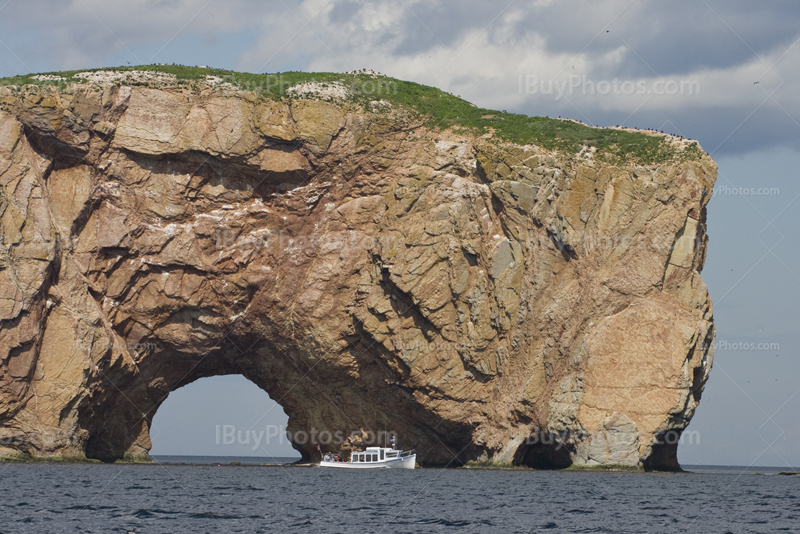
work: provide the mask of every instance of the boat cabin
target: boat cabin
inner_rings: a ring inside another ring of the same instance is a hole
[[[382,462],[400,457],[401,451],[390,448],[373,447],[369,447],[363,452],[352,452],[350,462],[355,463]]]

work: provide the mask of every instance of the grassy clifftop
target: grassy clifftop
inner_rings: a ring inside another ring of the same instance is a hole
[[[535,144],[547,149],[568,153],[577,153],[588,147],[594,149],[598,157],[613,163],[635,163],[651,165],[674,160],[699,160],[705,154],[696,142],[674,143],[674,138],[617,128],[595,128],[576,121],[530,116],[480,108],[456,96],[433,87],[373,74],[352,74],[289,72],[274,74],[253,74],[201,67],[191,67],[176,65],[146,65],[77,71],[71,71],[19,76],[0,79],[0,86],[17,86],[30,85],[49,86],[73,83],[86,83],[86,79],[74,76],[80,73],[106,71],[126,72],[141,71],[173,75],[179,85],[191,86],[206,82],[211,77],[219,78],[219,83],[226,83],[264,98],[287,99],[303,97],[289,89],[298,85],[311,82],[345,90],[347,100],[366,105],[379,99],[412,109],[422,116],[428,127],[441,129],[456,128],[472,130],[479,135],[492,132],[493,136],[522,145]]]

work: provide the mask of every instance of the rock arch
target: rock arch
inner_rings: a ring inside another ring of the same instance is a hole
[[[433,132],[408,110],[366,111],[357,105],[309,97],[275,102],[234,90],[227,93],[169,87],[132,87],[111,83],[70,87],[61,93],[3,91],[0,115],[0,170],[3,180],[3,244],[0,275],[2,358],[1,454],[70,455],[110,460],[147,457],[149,419],[171,390],[202,377],[238,372],[282,404],[292,430],[345,433],[342,449],[363,445],[363,436],[390,429],[427,464],[450,465],[480,459],[525,462],[520,440],[536,431],[591,436],[572,446],[572,463],[588,461],[593,441],[625,430],[625,459],[641,465],[652,456],[651,438],[688,424],[710,370],[713,333],[710,301],[699,275],[705,253],[705,208],[716,173],[710,158],[675,160],[652,169],[634,164],[610,165],[581,156],[558,156],[539,148],[477,138],[468,132]],[[315,445],[296,444],[305,460],[317,457]],[[43,434],[63,436],[46,442]]]

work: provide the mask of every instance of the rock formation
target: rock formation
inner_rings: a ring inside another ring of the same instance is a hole
[[[616,465],[677,469],[677,439],[693,415],[712,364],[713,332],[711,301],[700,275],[706,251],[705,212],[717,171],[706,154],[688,157],[688,141],[647,131],[678,154],[659,162],[608,162],[589,148],[573,153],[520,144],[467,128],[436,129],[412,109],[386,99],[360,104],[307,83],[303,90],[275,99],[213,81],[189,87],[158,78],[134,83],[111,74],[53,86],[0,87],[0,454],[111,459],[148,457],[150,420],[169,392],[202,377],[240,373],[269,393],[288,413],[290,431],[346,433],[342,450],[360,446],[377,430],[394,430],[406,448],[415,447],[423,465],[458,464],[472,460],[545,467]],[[307,460],[317,456],[315,442],[295,439],[295,446]]]

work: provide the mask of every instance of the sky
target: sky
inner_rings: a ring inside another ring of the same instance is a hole
[[[719,177],[708,211],[709,252],[703,276],[714,302],[717,342],[714,370],[678,457],[685,464],[800,466],[800,241],[800,67],[800,1],[703,0],[536,0],[464,1],[410,0],[125,0],[0,0],[0,76],[131,64],[178,63],[261,73],[295,70],[340,72],[363,68],[445,89],[483,107],[528,114],[569,117],[591,124],[652,128],[698,140],[719,164]],[[260,432],[285,425],[286,415],[266,394],[240,376],[202,379],[173,393],[154,417],[153,454],[291,455],[291,449],[276,440],[248,452]],[[225,425],[256,432],[252,444],[225,445]]]

